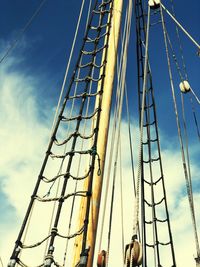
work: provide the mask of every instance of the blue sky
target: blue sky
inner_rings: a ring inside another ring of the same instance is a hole
[[[1,224],[2,235],[5,239],[6,246],[10,248],[14,241],[27,204],[28,199],[23,199],[23,186],[29,198],[34,184],[34,178],[28,179],[29,175],[36,177],[45,151],[54,113],[64,74],[82,1],[47,0],[40,13],[35,19],[27,31],[22,37],[15,48],[0,65],[0,99],[1,146],[4,156],[0,161],[1,170],[0,179]],[[175,161],[179,154],[179,148],[176,125],[169,82],[161,25],[152,27],[150,35],[150,56],[156,99],[159,124],[162,141],[161,145],[164,151],[164,158],[166,158],[166,166],[177,172],[181,169],[181,163],[173,163],[167,156]],[[1,3],[0,18],[0,55],[2,56],[8,47],[12,43],[38,6],[41,1],[14,1],[8,0]],[[196,40],[200,43],[200,14],[200,0],[194,0],[191,6],[180,0],[176,0],[174,4],[177,18]],[[200,96],[200,58],[196,55],[197,49],[180,31],[189,79],[192,87],[198,96]],[[195,172],[199,170],[198,165],[200,152],[198,139],[196,135],[195,128],[187,95],[186,96],[186,108],[188,128],[190,135],[190,147],[196,196],[197,201],[199,199],[200,189],[199,177]],[[134,16],[129,52],[127,76],[127,82],[128,88],[132,88],[129,95],[135,114],[131,116],[136,117],[137,103],[136,96],[133,92],[136,85],[136,66],[134,20]],[[169,196],[170,208],[179,207],[180,211],[173,215],[174,227],[178,232],[179,215],[183,215],[184,203],[186,203],[184,181],[178,179],[175,184],[170,183],[169,188],[171,192]],[[174,24],[166,15],[167,27],[175,48],[178,53]],[[71,71],[82,39],[83,26],[82,24],[72,63]],[[0,256],[6,261],[7,253],[0,243]],[[178,89],[179,79],[174,69],[174,77],[178,98]],[[185,231],[187,237],[192,237],[189,231],[190,221]],[[200,120],[199,104],[195,103],[197,115]],[[170,1],[163,1],[164,5],[170,8]],[[177,236],[177,242],[181,242],[181,238]],[[173,192],[180,199],[179,203]],[[125,113],[123,113],[124,120],[126,120]],[[197,220],[200,221],[200,215]]]

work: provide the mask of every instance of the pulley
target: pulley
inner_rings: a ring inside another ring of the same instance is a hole
[[[138,240],[134,239],[133,239],[130,244],[127,244],[125,250],[125,266],[128,267],[135,267],[142,264],[142,248],[141,244]]]
[[[179,85],[180,89],[182,93],[186,93],[190,91],[191,90],[190,83],[189,85],[188,81],[184,80],[186,81],[182,81]]]
[[[103,250],[98,254],[97,263],[97,267],[106,267],[107,252],[104,250]]]
[[[160,0],[149,0],[149,2],[148,3],[151,9],[156,9],[160,7]]]

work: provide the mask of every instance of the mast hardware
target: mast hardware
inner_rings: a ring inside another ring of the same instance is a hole
[[[80,260],[78,264],[77,263],[76,267],[86,267],[87,266],[89,253],[90,248],[86,248],[85,251],[82,252],[80,256]]]
[[[188,81],[185,80],[183,81],[179,84],[180,89],[182,93],[186,93],[190,91],[191,91],[191,89],[190,85]]]
[[[156,9],[160,7],[160,0],[149,0],[149,2],[148,3],[151,9]]]
[[[125,250],[125,266],[128,267],[135,267],[142,264],[142,248],[141,243],[137,240],[137,236],[133,236],[133,238],[130,244],[127,244]]]
[[[97,267],[106,267],[107,252],[104,250],[103,250],[98,254],[97,263]]]
[[[13,257],[12,256],[8,264],[8,267],[14,267],[17,262],[19,253],[20,253],[20,248],[18,247],[17,249],[16,247]]]

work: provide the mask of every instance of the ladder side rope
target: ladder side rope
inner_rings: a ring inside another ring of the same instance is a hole
[[[110,182],[110,173],[112,162],[114,151],[115,142],[115,138],[117,126],[117,118],[119,111],[119,106],[121,95],[120,87],[119,85],[120,77],[122,73],[122,65],[124,46],[125,38],[127,19],[127,12],[126,10],[125,25],[125,29],[123,34],[121,52],[120,59],[120,63],[117,55],[117,80],[118,84],[117,88],[115,105],[114,114],[114,119],[112,132],[111,137],[111,145],[109,159],[108,168],[108,173],[106,181],[105,192],[105,196],[103,206],[103,211],[100,229],[99,249],[99,251],[101,250],[102,242],[103,232],[105,217],[106,207],[108,196],[108,190]]]
[[[82,262],[82,258],[87,261],[88,254],[89,250],[90,249],[86,247],[87,245],[87,238],[89,222],[89,217],[91,202],[91,198],[90,196],[86,198],[86,207],[84,223],[85,225],[85,230],[83,234],[82,245],[80,260]],[[107,25],[108,27],[108,37],[106,40],[106,47],[108,47],[110,31],[111,27],[111,21],[113,9],[114,1],[110,0],[106,2],[103,2],[102,7],[103,7],[108,4],[109,4],[110,9],[111,13],[110,11],[109,21]],[[90,193],[92,192],[93,180],[93,176],[95,161],[95,156],[94,154],[91,160],[91,164],[93,167],[90,174],[88,183],[88,187],[87,192]],[[106,68],[104,65],[103,70],[101,88],[100,90],[102,90],[104,83]],[[100,113],[99,111],[96,117],[96,124],[95,128],[98,129],[100,121]],[[98,130],[94,138],[94,140],[93,147],[97,147],[98,134]],[[99,95],[98,109],[101,110],[102,102],[102,95]],[[107,58],[108,50],[106,48],[104,56],[104,59],[106,62]],[[79,262],[78,265],[79,267]]]
[[[199,105],[200,103],[200,99],[199,98],[191,87],[190,86],[190,90],[198,103]]]
[[[173,78],[172,73],[170,60],[168,47],[167,40],[165,23],[163,14],[162,9],[162,4],[160,8],[162,23],[164,38],[166,52],[168,67],[169,74],[171,87],[174,105],[175,112],[177,125],[179,139],[181,151],[183,165],[184,175],[185,175],[186,185],[188,197],[190,208],[193,226],[194,230],[195,240],[197,252],[198,257],[200,257],[200,250],[198,238],[197,228],[194,210],[193,207],[192,197],[191,192],[190,185],[186,163],[184,149],[183,142],[180,125],[178,112],[174,87]]]
[[[47,0],[43,0],[43,2],[42,0],[38,7],[35,11],[31,17],[25,25],[21,31],[19,31],[16,38],[7,49],[3,55],[0,59],[0,65],[4,60],[12,51],[16,46],[19,41],[23,35],[28,29],[32,23],[33,21],[37,16],[40,12],[42,8]]]
[[[124,208],[123,190],[123,183],[122,179],[123,175],[122,164],[122,154],[121,141],[121,137],[120,135],[119,148],[119,163],[120,175],[119,173],[120,177],[120,197],[121,213],[121,233],[122,247],[123,259],[125,258],[125,254],[124,249],[125,245],[125,241],[124,224],[124,211],[123,206]]]
[[[79,31],[80,24],[82,17],[83,9],[85,4],[85,0],[83,0],[81,5],[79,15],[77,24],[75,32],[71,49],[70,54],[67,65],[63,81],[61,89],[60,94],[57,105],[55,113],[51,130],[50,137],[51,138],[56,121],[58,117],[58,113],[60,108],[61,101],[63,97],[64,90],[66,83],[67,78],[68,76],[69,68],[71,64],[71,60],[74,52],[74,48],[77,40],[78,31]],[[52,211],[48,233],[50,233],[52,227],[54,215],[55,214],[56,202],[53,204]],[[64,163],[64,158],[61,162],[58,173],[58,175],[62,172],[62,168]],[[60,178],[56,189],[56,198],[58,195],[60,184]],[[70,117],[72,117],[72,114],[74,106],[74,100],[73,100],[71,109],[70,113]],[[47,251],[48,243],[48,241],[47,240],[44,252],[44,258]],[[70,123],[68,125],[67,133],[69,133]],[[76,92],[78,84],[76,84],[74,95]],[[66,151],[66,149],[67,145],[65,145],[64,150],[64,154]],[[48,194],[51,190],[54,184],[50,187]],[[88,20],[88,16],[87,19],[86,27],[87,29]],[[80,73],[80,68],[78,71],[78,77]]]
[[[127,89],[127,85],[125,82],[125,92],[126,108],[127,114],[128,126],[128,130],[129,142],[130,150],[131,162],[132,174],[133,178],[134,194],[136,194],[135,176],[134,165],[133,150],[133,146],[131,134],[131,123],[129,107],[128,94]]]
[[[200,46],[194,39],[185,29],[176,19],[169,11],[161,2],[160,4],[161,6],[172,19],[176,24],[187,36],[193,43],[196,47],[197,45],[198,50],[200,50]]]
[[[71,207],[71,211],[69,223],[68,228],[68,235],[70,234],[72,222],[73,213],[74,209],[75,201],[75,195],[74,195]],[[65,264],[66,258],[68,246],[68,243],[69,239],[67,239],[65,251],[65,254],[63,262],[63,267]],[[81,164],[81,154],[79,157],[77,172],[77,177],[79,177],[80,168]],[[90,102],[90,98],[89,98],[87,103],[86,110],[86,117],[89,111]],[[75,188],[74,189],[74,193],[76,193],[77,192],[78,180],[76,180]],[[83,134],[85,134],[87,122],[85,119],[84,125]],[[81,148],[80,150],[82,151],[84,143],[84,141],[86,140],[82,139],[81,144]],[[90,93],[91,93],[92,88],[92,84],[90,84],[89,94]],[[89,175],[90,171],[89,173],[88,171],[84,177],[85,178]]]
[[[140,139],[139,146],[138,165],[138,171],[136,185],[136,195],[134,211],[133,226],[133,236],[137,236],[138,228],[139,207],[139,200],[140,182],[141,178],[142,158],[142,153],[143,133],[144,114],[145,100],[145,96],[147,81],[148,60],[149,37],[150,25],[150,8],[148,5],[147,29],[146,36],[145,59],[144,70],[144,80],[143,87],[142,104],[141,112],[140,129]]]

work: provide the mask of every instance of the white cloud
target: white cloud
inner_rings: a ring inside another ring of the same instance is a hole
[[[33,78],[31,77],[26,77],[19,71],[10,71],[10,67],[17,63],[12,58],[5,66],[1,65],[0,76],[1,74],[0,86],[1,90],[0,105],[0,119],[1,125],[0,138],[1,156],[0,163],[1,175],[0,173],[2,190],[7,197],[6,201],[12,206],[16,213],[13,212],[12,218],[12,222],[9,222],[10,227],[6,229],[1,238],[5,241],[1,242],[0,249],[4,262],[10,253],[15,239],[17,235],[17,231],[19,227],[19,221],[21,222],[23,216],[29,200],[30,199],[26,197],[31,195],[41,160],[47,142],[48,132],[47,125],[39,122],[40,110],[35,95],[36,95]],[[1,205],[5,205],[3,200]]]

